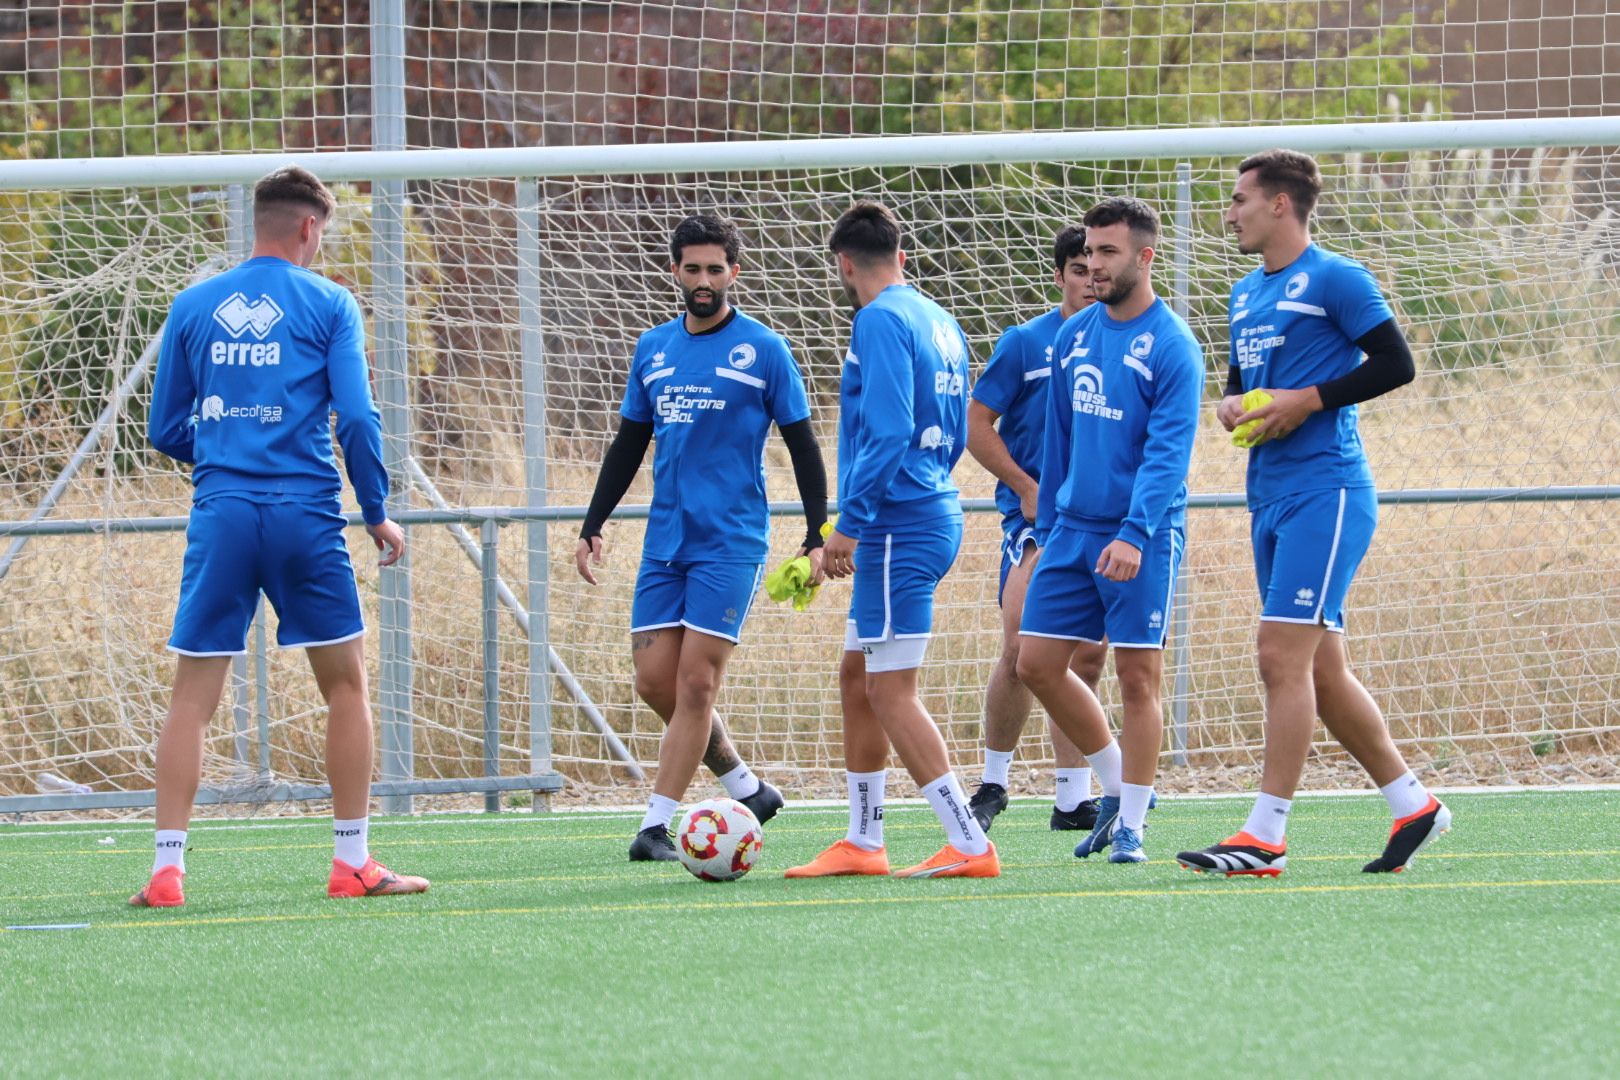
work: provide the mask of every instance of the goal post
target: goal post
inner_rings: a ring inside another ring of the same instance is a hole
[[[1213,392],[1225,375],[1225,290],[1252,266],[1223,234],[1219,219],[1240,156],[1280,144],[1321,155],[1326,181],[1317,239],[1370,265],[1415,345],[1417,384],[1365,408],[1362,428],[1384,500],[1381,529],[1351,597],[1351,652],[1403,748],[1443,783],[1614,780],[1620,702],[1620,548],[1608,525],[1620,475],[1620,255],[1620,118],[1537,119],[584,147],[0,162],[0,192],[21,238],[0,251],[0,544],[27,538],[0,584],[0,811],[119,803],[148,788],[170,670],[161,649],[176,595],[187,482],[143,441],[149,377],[140,366],[174,291],[229,262],[233,241],[224,190],[297,160],[337,187],[341,203],[318,268],[357,291],[371,324],[399,345],[395,395],[381,394],[400,518],[413,525],[409,605],[401,608],[355,541],[374,665],[380,634],[402,635],[389,782],[394,793],[515,789],[554,767],[586,796],[612,796],[655,760],[659,723],[633,699],[626,631],[639,528],[632,509],[609,525],[609,578],[593,590],[572,574],[572,538],[610,433],[635,337],[676,310],[664,251],[670,229],[687,212],[713,209],[737,221],[746,239],[738,304],[787,336],[805,373],[829,464],[846,324],[823,249],[829,223],[854,196],[889,201],[907,226],[910,275],[964,322],[980,369],[999,330],[1051,306],[1049,238],[1104,193],[1138,193],[1164,213],[1170,257],[1154,271],[1205,345]],[[1241,500],[1242,462],[1206,416],[1194,460],[1179,674],[1166,687],[1186,721],[1166,750],[1170,788],[1229,788],[1256,775],[1261,721],[1252,645],[1257,610]],[[719,703],[749,763],[801,793],[828,791],[839,764],[836,670],[846,594],[834,584],[802,615],[758,602]],[[958,763],[976,759],[984,684],[999,649],[991,479],[965,458],[957,478],[971,504],[964,553],[943,586],[924,688]],[[247,703],[270,756],[225,724],[209,742],[209,781],[246,799],[303,795],[320,780],[320,705],[300,658],[269,650]],[[794,546],[791,470],[775,439],[766,451],[777,560]],[[1341,751],[1325,741],[1313,757],[1310,787],[1359,786]],[[403,212],[389,244],[364,186],[396,182]],[[46,773],[93,790],[36,795]],[[1032,729],[1019,760],[1040,765],[1047,751]],[[626,503],[646,503],[645,474]],[[492,642],[489,605],[504,610]]]

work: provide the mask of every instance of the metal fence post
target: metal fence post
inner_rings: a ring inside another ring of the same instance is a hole
[[[378,406],[382,417],[384,460],[391,480],[390,513],[408,508],[411,487],[404,471],[411,435],[406,318],[405,184],[398,179],[373,184],[373,304]],[[405,781],[414,778],[413,681],[411,634],[411,559],[407,528],[406,552],[398,562],[379,573],[381,655],[379,669],[379,699],[381,719],[381,774],[384,781]],[[404,91],[404,0],[382,0],[372,5],[373,148],[380,151],[405,148]],[[390,813],[410,813],[412,796],[398,793],[381,799],[383,811]]]
[[[482,549],[481,586],[483,705],[483,775],[487,778],[499,776],[499,657],[498,542],[499,526],[492,518],[481,522],[480,535]],[[490,791],[485,795],[485,811],[491,813],[500,811],[500,792]]]
[[[546,374],[540,303],[539,258],[540,182],[528,178],[517,183],[517,275],[523,398],[526,506],[532,510],[548,505],[547,474]],[[549,773],[552,769],[551,686],[549,666],[549,556],[547,523],[533,520],[526,524],[528,575],[528,667],[530,750],[530,773]],[[545,808],[546,797],[535,791],[532,805],[535,812]]]
[[[1177,574],[1172,611],[1171,634],[1172,638],[1174,681],[1171,702],[1171,760],[1175,766],[1187,765],[1187,754],[1191,689],[1190,613],[1191,599],[1187,561],[1184,550]],[[1190,314],[1190,273],[1192,234],[1192,179],[1190,162],[1176,165],[1176,190],[1174,214],[1175,242],[1171,291],[1173,310],[1185,320]]]

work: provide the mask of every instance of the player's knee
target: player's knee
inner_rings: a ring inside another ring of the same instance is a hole
[[[1291,685],[1312,678],[1312,661],[1307,657],[1300,655],[1299,651],[1279,643],[1262,638],[1259,644],[1257,655],[1259,671],[1262,682],[1269,688]]]
[[[1094,656],[1083,646],[1071,663],[1071,668],[1082,681],[1095,690],[1101,678],[1106,660],[1106,652],[1099,651]]]
[[[1129,703],[1146,703],[1156,701],[1160,692],[1160,679],[1158,669],[1151,665],[1139,665],[1126,663],[1116,665],[1116,676],[1122,700]]]
[[[1039,653],[1028,650],[1020,650],[1015,661],[1014,670],[1017,680],[1036,693],[1052,685],[1055,679],[1062,677],[1061,667],[1055,669]]]
[[[1022,682],[1017,671],[1021,651],[1018,639],[1015,635],[1004,643],[998,663],[998,667],[1008,680],[1015,683]]]
[[[677,677],[677,696],[690,702],[712,702],[718,691],[720,679],[719,672],[711,666],[704,664],[682,668]]]

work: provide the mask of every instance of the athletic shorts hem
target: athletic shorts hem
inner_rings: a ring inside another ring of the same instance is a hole
[[[662,629],[679,627],[684,624],[680,621],[674,621],[665,623],[649,624],[631,627],[629,632],[633,634]]]
[[[363,636],[367,629],[363,626],[356,631],[336,638],[309,642],[291,642],[287,643],[277,642],[277,647],[284,650],[318,647],[343,643]]]
[[[1318,617],[1308,618],[1298,618],[1261,614],[1260,622],[1273,622],[1290,624],[1320,626],[1327,628],[1333,626]]]
[[[1162,641],[1154,644],[1144,643],[1120,642],[1113,642],[1112,647],[1116,649],[1120,648],[1139,649],[1164,650],[1167,646],[1167,642]]]
[[[930,639],[934,635],[930,632],[924,632],[920,633],[894,633],[892,636],[894,640],[923,639]]]
[[[167,651],[180,655],[197,658],[245,656],[248,651],[245,645],[242,649],[225,651],[198,651],[183,649],[172,644],[165,645]]]
[[[1099,644],[1100,640],[1095,640],[1075,635],[1037,632],[1020,628],[1017,632],[1020,636],[1027,636],[1045,639],[1071,641],[1095,644]]]
[[[700,626],[683,619],[678,625],[690,630],[726,640],[734,644],[740,643],[739,637],[716,630]]]

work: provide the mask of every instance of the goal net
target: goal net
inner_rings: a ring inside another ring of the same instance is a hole
[[[510,5],[512,25],[469,24],[503,6],[405,4],[409,147],[760,140],[802,136],[961,134],[955,161],[914,163],[904,145],[861,165],[588,166],[538,179],[541,355],[523,350],[514,173],[448,179],[428,168],[405,184],[406,433],[391,442],[404,506],[470,508],[525,504],[524,365],[544,376],[548,504],[583,506],[613,428],[635,337],[677,310],[664,247],[674,223],[700,208],[733,218],[747,238],[737,303],[787,336],[805,373],[830,468],[847,319],[824,249],[830,223],[855,196],[884,199],[907,224],[910,278],[959,317],[981,368],[999,331],[1055,304],[1048,254],[1052,233],[1105,194],[1132,193],[1155,203],[1170,225],[1156,279],[1207,345],[1211,399],[1224,381],[1226,290],[1248,269],[1219,222],[1240,151],[1184,153],[1190,135],[1214,125],[1442,117],[1569,117],[1620,96],[1582,60],[1593,32],[1575,16],[1542,18],[1537,79],[1510,81],[1514,52],[1482,3],[1469,21],[1445,12],[1369,27],[1335,4],[1141,4],[1090,14],[1015,1],[946,18],[943,3],[900,14],[796,14],[800,5],[744,4],[694,15],[683,5]],[[1349,635],[1356,666],[1413,762],[1447,784],[1620,780],[1620,551],[1604,491],[1620,474],[1619,143],[1407,150],[1367,127],[1353,150],[1321,154],[1327,186],[1316,238],[1370,266],[1418,354],[1418,382],[1363,409],[1362,432],[1388,504],[1351,597]],[[118,186],[25,188],[0,160],[0,519],[135,525],[187,510],[187,479],[143,440],[155,338],[173,292],[241,256],[241,189],[203,180],[152,186],[135,160]],[[57,11],[48,50],[31,14],[0,105],[0,142],[11,159],[370,148],[366,22],[283,21],[281,5],[248,4],[237,26],[194,23],[193,4]],[[0,539],[0,797],[51,787],[47,774],[100,791],[147,789],[173,664],[162,649],[178,590],[182,535],[157,523]],[[1190,513],[1183,628],[1166,677],[1167,710],[1185,726],[1185,754],[1166,743],[1167,787],[1225,791],[1257,777],[1262,718],[1252,647],[1258,607],[1242,507],[1242,459],[1206,415],[1189,483],[1201,505]],[[633,698],[627,627],[641,523],[618,519],[607,530],[612,562],[599,588],[573,574],[574,524],[551,525],[549,641],[567,675],[533,688],[551,701],[553,761],[578,794],[623,798],[638,790],[599,717],[636,763],[656,761],[659,722]],[[802,615],[758,600],[719,702],[743,757],[793,790],[825,793],[841,765],[836,674],[847,593],[834,584]],[[480,574],[449,528],[413,525],[409,628],[415,777],[468,778],[484,770]],[[997,515],[973,512],[961,558],[942,588],[923,686],[958,764],[977,760],[984,685],[1001,645],[996,604]],[[261,723],[275,778],[319,780],[324,716],[301,657],[269,648],[262,680],[250,659],[208,746],[210,782],[256,778]],[[317,268],[356,290],[370,318],[386,307],[378,282],[371,185],[333,162],[341,206]],[[506,773],[530,770],[528,653],[508,608],[501,615],[499,742]],[[981,151],[983,133],[1092,128],[1157,130],[1156,142],[1047,160]],[[352,540],[376,665],[382,582],[359,532]],[[1321,789],[1365,783],[1340,750],[1322,742],[1307,781]],[[500,575],[524,604],[529,578],[521,529],[503,530]],[[785,452],[773,437],[766,463],[773,499],[795,499]],[[987,499],[993,482],[966,457],[957,474],[965,497]],[[789,556],[803,525],[778,516],[771,559]],[[1040,770],[1050,755],[1032,722],[1019,762]],[[624,502],[647,502],[646,470]],[[108,42],[123,50],[114,94]]]

